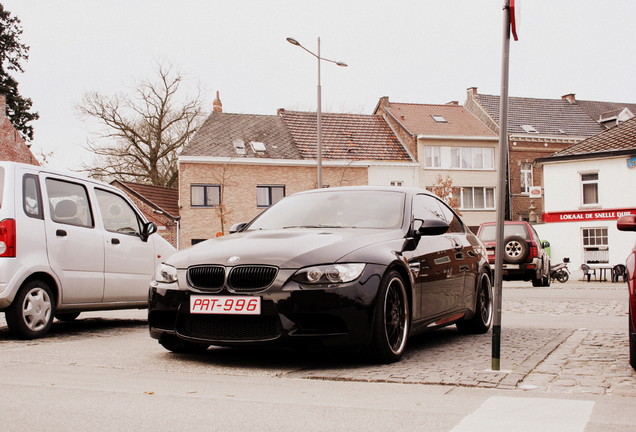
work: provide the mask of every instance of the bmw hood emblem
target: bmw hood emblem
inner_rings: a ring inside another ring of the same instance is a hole
[[[240,260],[240,257],[238,256],[232,256],[227,259],[227,263],[231,264],[236,263]]]

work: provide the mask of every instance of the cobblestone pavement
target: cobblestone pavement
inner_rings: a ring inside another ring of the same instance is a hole
[[[413,338],[404,359],[398,364],[379,366],[352,366],[296,371],[293,376],[315,379],[434,384],[506,389],[538,390],[556,393],[583,394],[609,394],[636,397],[636,372],[628,363],[629,351],[627,333],[627,301],[580,299],[575,298],[554,301],[513,299],[504,301],[502,315],[509,313],[526,314],[531,321],[536,316],[589,316],[591,321],[595,317],[616,317],[625,321],[625,330],[556,329],[550,328],[502,328],[500,370],[492,372],[492,334],[464,336],[457,333],[452,327]],[[593,289],[610,290],[626,290],[622,284],[595,284]],[[590,285],[571,283],[566,286],[570,289],[590,290]]]

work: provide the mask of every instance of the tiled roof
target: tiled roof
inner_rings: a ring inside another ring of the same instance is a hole
[[[548,160],[555,158],[566,158],[569,156],[588,155],[593,157],[599,153],[630,151],[636,153],[636,117],[635,117],[597,135],[575,144],[550,156],[542,159]]]
[[[175,219],[179,217],[179,206],[178,204],[179,198],[177,189],[166,188],[157,186],[119,181],[115,181],[116,184],[123,187],[127,192],[131,192],[136,195],[141,199],[145,201],[150,205],[168,214],[171,218]]]
[[[391,102],[386,109],[411,133],[417,135],[464,136],[475,136],[496,137],[496,134],[463,107],[458,105],[443,105],[425,104],[397,103]],[[432,116],[442,116],[446,122],[438,122]]]
[[[580,100],[576,100],[576,102],[582,109],[585,112],[595,121],[599,121],[602,116],[603,118],[611,117],[612,111],[615,115],[621,112],[624,108],[628,108],[632,113],[636,115],[636,104],[631,103],[609,102],[592,101]]]
[[[321,117],[322,121],[322,155],[324,159],[341,160],[351,159],[356,160],[397,161],[412,161],[411,157],[398,140],[386,122],[381,116],[375,115],[328,113],[323,113]],[[317,117],[316,113],[279,110],[282,119],[289,129],[299,152],[304,159],[312,159],[316,157],[317,149]]]
[[[246,158],[263,157],[275,159],[301,159],[300,155],[293,144],[291,135],[280,117],[276,115],[260,115],[213,112],[206,120],[182,152],[181,156],[200,156]],[[265,152],[255,152],[250,142],[259,142],[265,145]],[[245,154],[238,154],[233,143],[238,141],[243,142],[245,149]]]
[[[529,134],[521,127],[525,125],[532,126],[540,135],[587,137],[598,134],[606,129],[594,120],[582,109],[581,105],[561,99],[544,99],[509,97],[508,104],[508,134]],[[500,96],[476,94],[475,99],[489,114],[499,125],[499,108]]]

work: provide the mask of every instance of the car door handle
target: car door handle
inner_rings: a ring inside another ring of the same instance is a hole
[[[67,232],[65,230],[61,229],[57,229],[56,232],[56,236],[60,237],[64,237],[67,236]]]
[[[120,240],[116,238],[112,238],[111,241],[112,244],[120,244]]]

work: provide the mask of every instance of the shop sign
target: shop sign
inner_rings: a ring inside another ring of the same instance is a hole
[[[543,222],[547,223],[562,222],[580,222],[606,220],[616,220],[622,216],[627,215],[636,215],[636,209],[606,209],[604,210],[581,211],[561,212],[551,212],[543,214]]]
[[[632,168],[636,167],[636,156],[634,156],[626,159],[627,165],[628,168]]]

